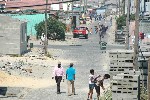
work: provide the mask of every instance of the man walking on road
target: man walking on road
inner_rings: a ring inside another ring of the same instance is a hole
[[[58,94],[62,93],[60,91],[60,85],[62,78],[65,74],[64,72],[64,68],[61,66],[61,62],[59,62],[57,67],[54,68],[53,73],[52,79],[54,79],[54,76],[57,84],[57,94]],[[64,82],[64,79],[63,80]]]
[[[74,67],[73,69],[73,63],[70,63],[70,67],[66,70],[66,76],[68,88],[68,96],[75,95],[75,91],[74,84],[76,71]],[[70,88],[72,84],[72,95],[70,92]]]

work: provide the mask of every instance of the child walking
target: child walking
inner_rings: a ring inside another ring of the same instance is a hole
[[[95,77],[94,73],[94,69],[92,69],[90,70],[89,81],[89,87],[88,100],[92,100],[93,91],[95,84],[95,80],[100,76],[96,77]]]
[[[93,91],[94,87],[94,79],[95,81],[94,74],[94,70],[92,69],[90,70],[89,81],[89,86],[88,99],[86,100],[92,100]]]

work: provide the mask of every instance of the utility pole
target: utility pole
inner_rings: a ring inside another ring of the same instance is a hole
[[[123,0],[123,14],[125,14],[125,0]]]
[[[150,59],[149,57],[148,66],[148,81],[147,79],[148,83],[148,100],[150,100]]]
[[[71,19],[71,23],[72,31],[74,29],[74,25],[73,18],[73,10],[74,4],[74,0],[72,0],[72,8],[71,6],[72,10]]]
[[[84,16],[85,14],[85,8],[86,10],[85,5],[85,0],[84,1]]]
[[[134,46],[134,60],[133,58],[134,68],[136,70],[138,70],[138,60],[139,46],[139,0],[134,0],[136,1],[135,4],[136,9],[135,16],[135,29],[134,33],[135,37]]]
[[[46,4],[45,13],[45,37],[44,50],[44,54],[47,55],[47,44],[48,46],[47,37],[47,12],[48,0],[46,0]]]
[[[80,0],[80,16],[82,13],[81,14],[82,11],[82,0]]]
[[[129,50],[129,32],[130,18],[130,5],[131,1],[129,0],[128,1],[127,13],[126,22],[126,49]]]
[[[87,14],[87,0],[85,0],[86,2],[86,11],[85,11]]]
[[[116,17],[118,14],[118,0],[116,0]]]
[[[73,8],[74,4],[73,0],[72,1],[72,20],[73,18]]]
[[[118,3],[119,7],[118,5],[119,9],[119,17],[120,15],[120,0],[119,1],[119,5]]]

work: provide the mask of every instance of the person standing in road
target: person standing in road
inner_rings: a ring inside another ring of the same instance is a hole
[[[99,16],[99,21],[101,21],[101,13]]]
[[[54,76],[57,84],[57,94],[58,94],[62,93],[60,91],[60,84],[62,79],[65,74],[64,69],[61,65],[61,62],[58,62],[58,66],[55,67],[53,71],[53,74],[52,79],[54,79]],[[64,79],[63,80],[64,82]]]
[[[92,100],[93,91],[94,87],[94,78],[95,80],[94,75],[94,70],[92,69],[90,70],[89,81],[89,86],[88,99],[87,100],[89,100],[89,99]]]
[[[66,76],[68,88],[68,96],[75,95],[75,91],[74,84],[76,71],[74,67],[73,69],[73,65],[75,64],[71,63],[70,62],[70,66],[66,71]],[[70,92],[70,88],[72,84],[72,95]]]
[[[92,29],[91,27],[89,31],[90,33],[91,35],[92,33]]]

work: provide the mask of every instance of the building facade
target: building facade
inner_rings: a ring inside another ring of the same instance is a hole
[[[16,54],[20,55],[26,52],[27,50],[27,23],[19,20],[17,19],[11,19],[13,18],[6,16],[2,16],[1,14],[0,19],[0,45],[1,49],[0,50],[0,54]]]

